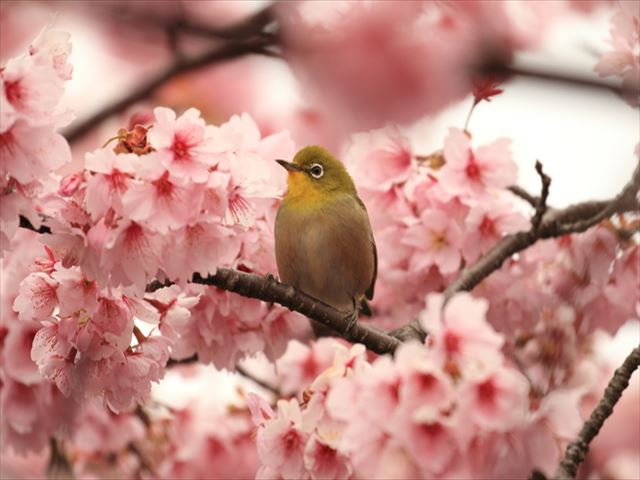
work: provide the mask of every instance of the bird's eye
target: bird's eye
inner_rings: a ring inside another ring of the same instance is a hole
[[[321,178],[323,176],[324,170],[322,166],[322,165],[315,163],[308,170],[311,176],[317,179]]]

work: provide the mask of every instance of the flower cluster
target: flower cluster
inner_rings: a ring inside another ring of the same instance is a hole
[[[258,451],[262,465],[258,478],[385,478],[391,475],[400,478],[510,478],[526,476],[535,468],[548,474],[552,473],[561,452],[562,443],[575,435],[581,425],[578,405],[586,390],[581,385],[553,391],[540,402],[532,399],[529,382],[501,351],[505,337],[496,332],[486,320],[487,301],[460,293],[443,306],[441,295],[430,295],[420,321],[430,333],[425,346],[414,343],[401,346],[393,358],[384,356],[367,363],[362,346],[356,345],[349,351],[339,346],[332,366],[319,375],[303,395],[302,404],[295,399],[279,401],[277,414],[255,395],[248,399],[258,428]]]
[[[339,122],[345,130],[354,125],[361,129],[378,127],[388,122],[411,122],[426,114],[438,111],[453,101],[462,99],[472,91],[471,70],[484,60],[509,59],[517,49],[533,46],[537,43],[545,29],[552,21],[560,6],[557,2],[527,2],[514,4],[507,2],[370,2],[307,2],[278,4],[277,13],[282,26],[285,56],[321,111],[330,112],[332,122]]]
[[[640,105],[640,5],[637,1],[619,2],[617,13],[612,17],[610,30],[611,36],[610,43],[614,49],[603,54],[595,68],[596,72],[603,77],[616,76],[622,78],[622,86],[626,89],[625,98],[630,105],[636,107]]]
[[[27,54],[9,60],[4,68],[0,69],[0,204],[0,252],[6,250],[18,226],[19,214],[29,218],[34,224],[39,225],[35,201],[37,197],[50,190],[52,186],[48,181],[50,173],[71,160],[70,146],[56,130],[71,120],[70,113],[60,110],[60,100],[64,92],[63,83],[70,79],[72,67],[67,61],[71,48],[68,33],[55,30],[47,26],[40,33],[31,45]]]
[[[345,154],[345,161],[353,173],[361,196],[369,209],[379,253],[379,273],[374,304],[382,318],[406,318],[422,309],[425,293],[442,289],[446,281],[451,281],[464,264],[471,264],[506,234],[528,229],[529,223],[523,215],[515,209],[506,187],[515,183],[517,171],[507,139],[500,139],[488,145],[472,148],[468,133],[452,128],[444,141],[444,150],[428,157],[417,156],[412,150],[410,142],[397,128],[386,128],[354,136]]]

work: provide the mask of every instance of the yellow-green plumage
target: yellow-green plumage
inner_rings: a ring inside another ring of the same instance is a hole
[[[364,297],[372,299],[377,267],[376,247],[365,206],[358,196],[352,180],[342,163],[322,147],[310,146],[299,151],[291,162],[278,161],[289,171],[288,190],[276,217],[275,228],[276,259],[281,280],[322,301],[344,312],[352,312]]]

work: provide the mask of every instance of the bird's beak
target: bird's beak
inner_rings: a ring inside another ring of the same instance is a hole
[[[296,164],[285,160],[279,159],[275,161],[288,171],[291,172],[297,172],[302,171],[302,168]]]

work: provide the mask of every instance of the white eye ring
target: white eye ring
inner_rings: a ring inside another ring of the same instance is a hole
[[[322,177],[324,173],[324,169],[323,169],[322,165],[318,164],[319,163],[314,163],[309,167],[308,171],[310,175],[314,178],[318,179]]]

